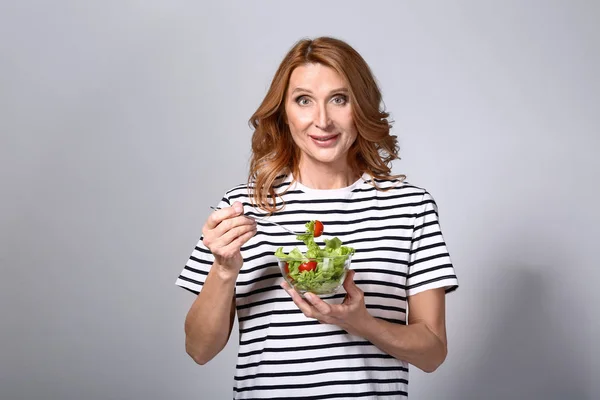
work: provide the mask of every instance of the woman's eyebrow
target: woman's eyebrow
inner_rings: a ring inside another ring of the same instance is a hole
[[[295,87],[291,93],[293,94],[297,92],[304,92],[309,94],[313,94],[311,90],[299,87],[296,88]],[[331,93],[347,93],[348,91],[349,90],[345,87],[341,87],[341,88],[334,89],[329,92]]]

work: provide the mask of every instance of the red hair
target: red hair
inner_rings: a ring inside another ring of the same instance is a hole
[[[291,74],[296,67],[309,63],[318,63],[331,68],[343,77],[348,85],[353,120],[358,132],[358,136],[348,153],[348,163],[354,172],[361,174],[365,172],[378,179],[404,178],[404,175],[391,175],[390,163],[399,156],[396,136],[390,134],[391,124],[388,119],[389,114],[382,109],[382,96],[369,66],[358,52],[345,42],[338,39],[327,37],[321,37],[313,40],[305,39],[296,43],[283,59],[262,102],[249,121],[254,130],[252,138],[252,152],[248,180],[252,203],[259,208],[271,213],[281,209],[276,206],[276,194],[274,188],[279,177],[286,176],[291,172],[294,177],[298,177],[300,153],[293,140],[285,119],[285,98]]]

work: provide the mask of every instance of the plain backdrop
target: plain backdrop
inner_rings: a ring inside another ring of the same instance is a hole
[[[259,104],[282,57],[299,38],[331,35],[348,41],[366,58],[379,82],[400,143],[402,159],[394,163],[394,172],[407,174],[410,181],[428,189],[438,202],[442,226],[462,286],[447,299],[449,357],[433,375],[411,368],[410,397],[416,399],[600,399],[598,259],[600,174],[600,3],[593,1],[242,1],[75,1],[0,1],[0,400],[36,400],[231,399],[238,336],[235,330],[227,348],[206,366],[197,366],[184,352],[183,322],[194,295],[173,285],[198,239],[205,219],[226,190],[246,180],[251,132],[247,121]]]

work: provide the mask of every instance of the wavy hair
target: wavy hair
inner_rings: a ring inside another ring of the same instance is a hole
[[[254,130],[252,138],[252,152],[248,179],[249,193],[253,205],[269,213],[276,212],[284,206],[283,201],[277,208],[277,196],[275,189],[279,179],[291,173],[296,178],[299,172],[300,152],[293,140],[285,119],[285,98],[291,74],[295,68],[306,64],[317,63],[331,68],[343,77],[348,86],[353,120],[358,132],[357,139],[348,151],[348,164],[353,171],[361,174],[365,172],[377,179],[404,179],[405,175],[392,175],[390,163],[397,158],[399,149],[396,136],[390,134],[391,123],[388,119],[390,115],[383,109],[381,92],[369,66],[358,52],[344,41],[329,37],[320,37],[312,40],[306,39],[298,41],[289,51],[283,59],[274,76],[268,91],[260,105],[249,121]]]

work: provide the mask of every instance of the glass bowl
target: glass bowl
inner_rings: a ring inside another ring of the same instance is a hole
[[[347,272],[350,268],[351,264],[352,254],[340,256],[328,256],[313,258],[308,258],[304,257],[300,259],[288,257],[282,258],[278,258],[278,265],[282,275],[288,284],[302,295],[307,292],[313,293],[318,296],[326,296],[335,294],[342,286]]]

